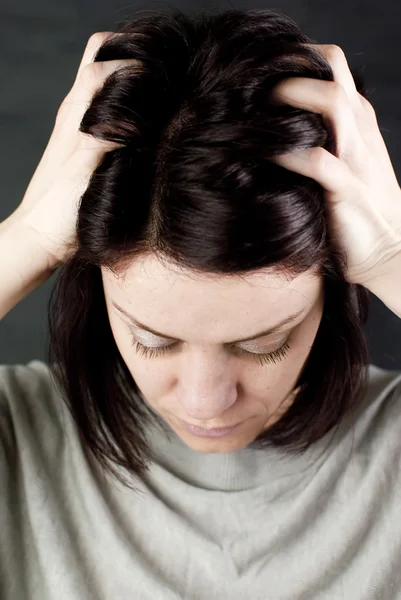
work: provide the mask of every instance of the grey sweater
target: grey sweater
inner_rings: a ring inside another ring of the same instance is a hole
[[[24,365],[0,365],[0,600],[328,600],[401,600],[401,372],[384,370],[370,364],[370,387],[353,428],[340,427],[332,444],[326,444],[331,432],[304,455],[290,458],[282,451],[244,449],[233,453],[203,454],[190,449],[174,434],[169,440],[157,430],[153,437],[155,457],[145,483],[134,482],[143,493],[137,494],[112,479],[100,475],[96,466],[85,460],[72,419],[52,383],[46,363],[36,360]]]

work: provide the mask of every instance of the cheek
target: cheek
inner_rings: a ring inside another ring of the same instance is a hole
[[[288,409],[295,399],[298,389],[294,389],[301,373],[307,361],[317,333],[318,328],[318,324],[314,323],[304,324],[302,328],[293,334],[287,359],[280,363],[280,367],[271,371],[266,373],[264,377],[265,387],[259,397],[263,399],[261,412],[267,416],[263,429],[268,428],[282,416]]]
[[[309,355],[313,340],[308,338],[301,329],[291,335],[288,341],[290,348],[285,358],[281,361],[263,366],[248,377],[249,384],[248,391],[253,395],[262,399],[267,404],[278,403],[292,391]]]

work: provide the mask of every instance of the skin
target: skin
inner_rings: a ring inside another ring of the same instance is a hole
[[[199,275],[162,263],[151,255],[136,260],[122,275],[101,268],[107,310],[114,339],[125,363],[147,401],[189,447],[200,452],[211,453],[230,452],[244,448],[279,418],[293,402],[298,390],[294,388],[312,347],[323,313],[324,299],[323,280],[310,270],[290,279],[282,273],[262,269],[244,277]],[[174,343],[136,328],[112,303],[117,303],[121,308],[152,329],[179,340],[171,351],[160,356],[146,357],[135,349],[136,340],[152,347]],[[201,438],[187,431],[179,419],[204,428],[225,427],[244,421],[238,429],[227,436],[219,438]],[[285,325],[280,332],[253,341],[234,344],[236,351],[226,345],[230,342],[250,337],[273,326],[301,308],[304,312],[292,323]],[[255,353],[270,353],[287,341],[290,347],[285,357],[261,364]]]

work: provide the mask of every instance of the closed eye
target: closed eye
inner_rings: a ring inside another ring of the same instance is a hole
[[[238,348],[234,347],[233,350],[235,354],[245,355],[259,361],[261,365],[265,363],[275,363],[283,359],[287,356],[287,352],[291,349],[287,341],[283,345],[274,351],[269,353],[261,354],[251,352]],[[153,358],[162,356],[172,352],[177,349],[179,342],[175,342],[168,345],[151,348],[147,347],[133,337],[133,344],[137,352],[140,353],[147,358]]]

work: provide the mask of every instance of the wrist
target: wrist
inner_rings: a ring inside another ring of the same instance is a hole
[[[59,265],[57,259],[48,252],[41,242],[39,234],[24,221],[23,214],[17,210],[10,214],[5,220],[0,223],[0,232],[8,247],[8,254],[20,256],[24,255],[29,258],[28,262],[32,265],[35,271],[39,274],[43,274],[54,271]]]
[[[368,281],[363,284],[366,288],[374,294],[394,313],[401,318],[401,247],[389,254],[387,258],[379,265],[376,271]]]
[[[40,233],[30,224],[26,214],[19,206],[1,225],[13,232],[17,241],[21,244],[31,253],[35,263],[41,271],[46,271],[51,272],[63,264],[56,256],[49,251],[44,242],[43,238]]]

